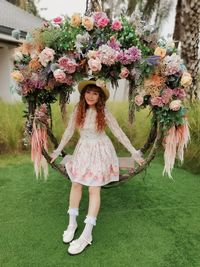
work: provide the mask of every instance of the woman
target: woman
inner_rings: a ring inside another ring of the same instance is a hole
[[[67,243],[71,242],[68,251],[71,254],[78,254],[82,252],[88,244],[92,243],[92,232],[93,228],[96,224],[96,220],[100,206],[100,196],[101,186],[119,180],[119,165],[118,158],[112,143],[104,131],[107,125],[120,142],[125,146],[137,163],[141,165],[144,161],[139,151],[134,148],[127,137],[121,129],[115,119],[105,106],[106,101],[109,97],[109,91],[103,82],[99,82],[94,80],[87,80],[79,83],[78,87],[80,94],[80,101],[76,106],[72,114],[59,146],[52,154],[52,162],[57,158],[63,148],[68,142],[72,136],[76,127],[80,130],[80,137],[72,157],[66,164],[66,170],[72,182],[69,201],[69,225],[63,235],[63,241]],[[82,194],[82,185],[89,186],[89,204],[88,213],[85,220],[85,227],[80,237],[72,242],[77,227],[77,223],[76,219]]]

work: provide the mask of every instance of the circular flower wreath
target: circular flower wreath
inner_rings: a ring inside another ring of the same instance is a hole
[[[166,131],[181,126],[186,125],[186,109],[183,104],[186,94],[186,88],[191,85],[192,81],[191,76],[187,71],[183,61],[178,54],[173,41],[167,41],[163,39],[158,39],[155,29],[143,22],[139,14],[135,14],[129,21],[125,16],[111,21],[104,12],[95,12],[90,16],[85,16],[81,17],[80,14],[74,14],[71,18],[59,17],[54,19],[50,22],[45,22],[42,28],[35,29],[32,34],[28,34],[27,38],[20,47],[17,48],[14,53],[14,69],[12,73],[12,77],[16,82],[16,89],[26,102],[36,98],[38,107],[44,103],[50,104],[56,100],[58,95],[61,95],[62,101],[66,102],[76,83],[85,78],[92,77],[99,80],[99,82],[110,82],[115,85],[118,79],[125,79],[135,86],[135,93],[132,101],[138,109],[149,105],[161,126]],[[176,143],[173,147],[173,154],[179,149],[178,144],[179,140],[176,134]],[[172,163],[168,164],[167,171],[169,175]],[[186,145],[186,141],[181,143],[182,146]],[[186,133],[186,129],[182,136]]]

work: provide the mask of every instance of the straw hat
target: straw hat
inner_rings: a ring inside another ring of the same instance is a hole
[[[79,92],[81,93],[82,90],[88,85],[95,85],[102,89],[102,90],[104,93],[106,97],[106,101],[109,98],[110,94],[108,89],[104,81],[102,80],[84,80],[80,82],[79,81],[78,88]]]

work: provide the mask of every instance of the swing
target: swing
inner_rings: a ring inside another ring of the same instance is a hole
[[[14,69],[11,75],[16,82],[16,90],[28,105],[26,114],[27,119],[26,128],[27,138],[32,140],[32,156],[37,174],[42,167],[47,168],[46,163],[42,160],[44,156],[49,165],[68,179],[68,176],[64,168],[64,164],[68,156],[63,150],[61,154],[63,159],[59,165],[55,162],[51,163],[51,159],[47,151],[47,135],[56,149],[58,144],[52,130],[52,121],[51,104],[59,99],[62,117],[65,115],[65,107],[76,83],[85,78],[91,77],[102,83],[109,81],[113,86],[117,86],[119,78],[129,80],[129,122],[133,123],[134,111],[149,106],[153,115],[151,129],[146,142],[140,150],[146,156],[145,163],[141,166],[134,166],[132,159],[125,157],[119,158],[121,172],[119,181],[103,186],[107,188],[120,184],[129,180],[146,169],[154,158],[161,144],[164,144],[165,150],[164,156],[165,164],[164,170],[170,177],[176,155],[183,161],[183,151],[189,139],[189,133],[186,115],[187,111],[182,101],[186,96],[185,89],[191,85],[192,81],[190,76],[182,62],[181,58],[177,55],[175,46],[168,46],[167,40],[156,38],[156,31],[150,31],[136,13],[135,20],[129,21],[124,16],[119,20],[111,21],[104,12],[96,12],[82,18],[79,14],[74,14],[71,19],[67,18],[59,18],[47,23],[41,28],[35,30],[14,53]],[[46,111],[41,110],[45,103]],[[171,69],[174,63],[176,67]],[[36,151],[37,156],[33,157]]]

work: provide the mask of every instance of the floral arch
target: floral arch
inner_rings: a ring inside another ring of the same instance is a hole
[[[81,16],[75,13],[71,18],[59,17],[49,22],[45,22],[43,26],[29,34],[23,44],[14,51],[14,69],[11,75],[16,82],[16,90],[28,104],[27,121],[26,127],[32,146],[32,158],[35,163],[35,168],[37,175],[41,168],[47,169],[43,155],[50,164],[50,158],[47,152],[47,134],[56,148],[58,144],[51,127],[51,104],[59,99],[62,113],[64,115],[64,108],[75,85],[84,78],[92,77],[102,83],[110,82],[116,86],[119,79],[125,79],[129,81],[129,108],[136,107],[140,109],[149,105],[153,115],[152,126],[147,142],[140,150],[144,152],[149,151],[145,165],[135,168],[126,180],[145,169],[153,158],[159,145],[163,142],[165,149],[164,157],[165,161],[164,171],[171,177],[171,171],[173,167],[176,155],[183,161],[183,151],[189,139],[189,133],[186,115],[187,111],[184,105],[187,87],[191,85],[191,76],[187,71],[183,61],[177,53],[174,42],[158,38],[156,31],[152,26],[146,25],[139,15],[135,14],[130,20],[124,17],[111,21],[104,12],[94,12],[89,16]],[[66,174],[58,164],[52,162],[51,166],[66,176]],[[120,178],[125,181],[124,177]]]

